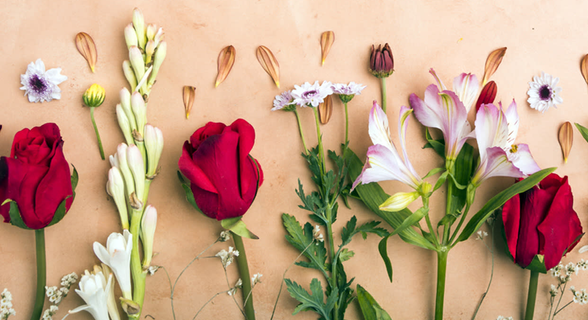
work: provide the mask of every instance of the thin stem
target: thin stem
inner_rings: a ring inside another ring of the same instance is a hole
[[[297,257],[288,267],[284,272],[278,294],[274,306],[270,320],[274,320],[273,319],[278,302],[281,294],[286,274],[290,269],[296,262],[308,249],[311,245],[315,243],[315,242],[314,238],[309,244]]]
[[[300,135],[304,148],[305,155],[306,154],[308,154],[308,150],[303,132],[301,121],[298,111],[296,109],[293,111],[296,117]]]
[[[536,271],[531,271],[530,278],[529,286],[527,303],[525,315],[525,320],[532,320],[533,318],[535,306],[537,292],[538,280],[539,273]]]
[[[348,144],[349,140],[348,134],[349,132],[349,127],[348,110],[348,103],[346,102],[344,103],[345,109],[345,141],[346,145]]]
[[[322,137],[321,133],[320,128],[319,116],[317,108],[312,108],[314,112],[317,135],[318,145],[318,149],[319,157],[321,165],[321,173],[324,174],[326,170],[325,169],[325,162],[323,146],[322,141]]]
[[[570,301],[560,309],[555,312],[553,316],[555,317],[555,315],[556,315],[560,312],[565,308],[574,302],[573,301],[572,299],[571,301]]]
[[[459,231],[460,231],[461,227],[465,221],[465,219],[470,209],[471,205],[471,204],[467,203],[464,211],[461,216],[460,221],[458,224],[457,228],[455,229],[453,234],[450,239],[448,243],[452,245],[449,247],[453,248],[457,243],[453,243],[453,242],[458,235]]]
[[[437,253],[438,260],[437,271],[437,284],[436,295],[435,316],[435,320],[443,320],[444,295],[445,284],[446,276],[446,268],[447,264],[448,250],[439,250]]]
[[[30,320],[40,320],[43,309],[45,296],[46,276],[46,259],[45,246],[44,229],[36,229],[35,232],[36,254],[37,270],[37,288],[35,298],[35,302],[32,315]]]
[[[381,79],[382,98],[382,108],[385,113],[386,113],[387,98],[386,95],[386,78],[384,77],[382,78]]]
[[[238,234],[233,233],[233,238],[236,250],[240,253],[236,258],[240,277],[243,283],[243,289],[244,307],[247,320],[255,320],[255,313],[253,303],[253,298],[246,300],[246,297],[250,295],[251,289],[251,279],[248,266],[246,254],[242,238]]]
[[[218,292],[209,299],[198,311],[193,318],[193,320],[196,319],[196,318],[199,314],[204,308],[207,305],[215,298],[219,295],[225,293],[227,293],[231,290],[228,290],[224,291]]]
[[[472,318],[472,320],[474,320],[486,296],[489,291],[493,278],[494,265],[493,246],[488,246],[484,240],[482,240],[482,241],[488,250],[490,250],[492,261],[491,276],[486,290],[482,296],[482,297],[476,309]],[[494,226],[494,224],[491,229],[491,234],[493,234]]]
[[[163,266],[159,266],[159,268],[163,269],[166,274],[169,284],[170,290],[172,297],[172,313],[174,320],[176,319],[174,307],[173,309],[173,292],[171,280],[169,273],[165,267]]]
[[[231,295],[231,296],[235,304],[245,318],[247,320],[247,317],[244,311],[239,305],[235,298],[235,294]],[[229,282],[227,272],[225,267],[223,264],[223,267],[226,283],[230,291],[232,288]]]
[[[558,310],[560,304],[564,294],[566,286],[567,286],[567,283],[565,283],[562,288],[560,294],[560,299],[559,297],[558,302],[555,308],[555,310]],[[555,314],[554,312],[554,316],[555,318]]]
[[[201,255],[203,254],[215,244],[219,241],[218,239],[206,248],[193,259],[181,272],[176,279],[172,288],[171,281],[170,282],[171,295],[170,296],[172,311],[172,313],[175,320],[174,300],[174,296],[175,288],[179,280],[183,274],[191,265],[193,263],[200,258]],[[168,278],[169,280],[169,276],[168,274]],[[167,269],[166,272],[167,274]]]
[[[101,140],[100,136],[95,120],[94,115],[94,111],[95,107],[90,107],[91,120],[93,125],[94,130],[96,135],[100,153],[102,160],[105,160],[105,157]]]

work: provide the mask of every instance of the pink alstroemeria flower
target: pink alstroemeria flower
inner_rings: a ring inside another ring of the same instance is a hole
[[[369,135],[374,145],[370,146],[367,153],[367,160],[362,171],[353,184],[352,190],[360,183],[364,184],[389,180],[395,180],[400,181],[416,190],[421,186],[422,180],[416,172],[408,159],[405,145],[406,131],[409,117],[413,110],[405,106],[401,106],[399,120],[399,135],[404,159],[401,158],[394,144],[390,138],[388,120],[386,115],[375,100],[370,114],[369,121]]]
[[[480,157],[480,162],[472,180],[471,184],[477,187],[486,179],[497,176],[518,178],[522,178],[541,170],[533,158],[527,144],[514,144],[517,135],[519,124],[519,118],[514,100],[505,112],[502,109],[502,104],[498,107],[493,104],[486,104],[481,106],[476,115],[475,128],[475,134],[479,149]]]
[[[443,91],[439,91],[439,89],[436,85],[432,84],[425,90],[424,102],[415,94],[411,94],[409,100],[411,106],[414,110],[415,116],[424,126],[440,129],[442,131],[445,142],[445,155],[449,165],[456,159],[468,137],[471,132],[471,127],[467,120],[467,114],[469,109],[475,101],[479,85],[477,78],[473,75],[464,73],[454,79],[454,90],[459,93],[459,97],[454,91],[449,91],[437,76],[433,69],[429,71],[435,78]]]

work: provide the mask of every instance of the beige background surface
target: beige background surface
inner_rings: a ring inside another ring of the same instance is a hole
[[[528,143],[540,167],[559,166],[559,175],[569,175],[580,220],[588,226],[587,145],[575,131],[576,140],[568,163],[564,165],[557,139],[558,127],[566,120],[588,124],[587,89],[579,70],[580,59],[588,50],[588,3],[584,1],[384,1],[359,2],[351,1],[43,1],[1,1],[0,90],[0,155],[9,155],[12,138],[20,129],[54,121],[61,127],[67,160],[76,166],[80,176],[76,200],[62,223],[46,229],[48,285],[57,285],[61,276],[75,270],[79,274],[97,262],[90,247],[95,240],[104,243],[109,233],[120,230],[118,214],[105,191],[109,162],[100,160],[88,110],[81,106],[81,93],[94,82],[107,88],[106,103],[95,112],[107,155],[112,154],[123,139],[116,122],[114,110],[120,88],[126,84],[120,67],[127,54],[122,30],[130,21],[133,7],[140,6],[147,20],[165,28],[169,52],[151,96],[147,119],[164,132],[165,144],[161,173],[152,186],[149,200],[160,213],[153,264],[165,265],[173,280],[193,257],[215,239],[221,229],[218,223],[195,212],[186,201],[175,175],[183,141],[208,121],[231,122],[240,116],[253,124],[258,134],[253,153],[264,169],[266,180],[244,220],[261,240],[245,242],[251,271],[263,273],[263,283],[255,289],[255,305],[259,319],[270,319],[283,272],[298,254],[285,240],[280,214],[285,211],[306,222],[307,214],[298,208],[299,201],[294,191],[299,177],[310,188],[307,168],[299,154],[302,149],[293,114],[269,112],[274,95],[306,81],[358,82],[369,86],[350,103],[352,147],[359,154],[365,153],[370,143],[367,133],[368,112],[373,99],[379,99],[379,82],[366,71],[371,43],[389,43],[394,53],[396,73],[388,80],[388,106],[392,132],[396,140],[397,111],[411,92],[421,95],[433,79],[427,72],[432,66],[447,84],[460,72],[472,72],[481,77],[487,54],[498,47],[508,46],[506,57],[493,79],[499,84],[497,100],[518,102],[521,125],[517,141]],[[406,244],[394,237],[388,246],[395,269],[395,281],[390,285],[377,250],[378,239],[372,235],[365,241],[358,238],[349,246],[357,253],[346,265],[348,276],[369,290],[394,319],[430,319],[433,315],[436,259],[433,253]],[[480,241],[469,240],[450,251],[445,306],[447,319],[469,319],[488,283],[492,257]],[[35,280],[34,233],[0,223],[0,287],[12,290],[18,320],[30,316]],[[477,319],[495,319],[499,315],[522,317],[529,273],[512,264],[504,254],[498,237],[494,282]],[[205,301],[227,287],[219,261],[207,258],[192,265],[177,288],[175,299],[177,319],[190,319]],[[48,68],[61,67],[69,79],[61,85],[63,99],[47,103],[29,104],[20,89],[19,77],[36,58],[42,58]],[[560,77],[564,104],[543,114],[530,109],[526,101],[527,82],[542,71]],[[144,314],[159,319],[172,319],[166,273],[160,272],[148,279]],[[409,130],[409,157],[421,175],[440,163],[430,150],[421,151],[423,128],[412,119]],[[280,63],[282,89],[277,89],[255,59],[255,48],[263,44],[272,50]],[[97,72],[93,75],[75,47],[73,37],[82,30],[93,36],[98,48]],[[233,44],[237,51],[236,64],[225,82],[214,90],[217,56],[222,47]],[[221,295],[201,313],[200,319],[241,317],[230,297]],[[344,134],[342,105],[336,101],[333,119],[323,130],[328,148],[336,149]],[[474,210],[513,181],[509,179],[493,179],[479,191]],[[358,202],[352,202],[353,210],[340,209],[337,231],[352,214],[362,222],[376,218]],[[546,319],[548,290],[553,278],[541,275],[536,319]],[[181,92],[183,85],[197,86],[196,102],[190,119],[185,121]],[[320,67],[320,33],[332,29],[337,37],[324,67]],[[296,304],[284,288],[274,319],[288,319]],[[286,276],[306,286],[318,273],[295,267]],[[588,316],[588,308],[574,304],[561,314],[561,319],[577,319]],[[83,302],[73,291],[59,308],[58,319]],[[310,145],[315,143],[312,114],[304,109],[303,118]],[[587,273],[573,277],[576,288],[588,287]],[[407,189],[397,182],[384,184],[388,193]],[[443,200],[440,194],[432,213],[435,220],[440,217]],[[565,263],[583,258],[577,250],[564,258]],[[360,318],[354,303],[345,318]],[[231,265],[229,277],[232,284],[236,279],[236,269]],[[302,313],[297,319],[316,319],[313,313]],[[67,319],[90,319],[88,314],[75,314]],[[228,245],[216,245],[211,254]]]

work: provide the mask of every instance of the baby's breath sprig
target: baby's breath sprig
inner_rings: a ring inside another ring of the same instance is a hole
[[[581,259],[578,263],[574,264],[572,261],[564,266],[561,262],[558,265],[551,269],[551,276],[557,279],[557,285],[552,284],[549,291],[550,299],[550,310],[547,319],[552,320],[565,308],[573,303],[576,303],[581,305],[588,304],[588,294],[585,289],[576,290],[574,286],[570,286],[570,290],[572,294],[572,299],[560,308],[560,305],[568,283],[572,280],[572,275],[578,275],[579,271],[588,270],[588,261]],[[557,303],[555,304],[556,299],[557,299]],[[559,294],[559,300],[557,297]]]

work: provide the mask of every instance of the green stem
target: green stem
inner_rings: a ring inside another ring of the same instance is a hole
[[[132,213],[130,232],[131,232],[133,245],[131,255],[131,269],[133,284],[133,301],[138,304],[141,309],[137,314],[129,317],[129,319],[139,319],[141,312],[145,294],[146,271],[143,270],[139,252],[139,242],[140,226],[143,212],[142,208],[141,210],[133,210]]]
[[[382,99],[382,108],[385,113],[386,113],[386,106],[387,102],[386,91],[386,78],[384,77],[382,78],[381,79]]]
[[[240,253],[236,258],[239,271],[239,274],[243,284],[242,293],[244,301],[244,305],[245,313],[247,320],[255,320],[255,313],[253,303],[253,297],[251,293],[251,279],[247,262],[246,254],[242,238],[238,235],[232,232],[236,250]]]
[[[46,259],[45,246],[44,229],[36,229],[35,232],[36,254],[37,270],[37,288],[35,298],[35,303],[31,320],[40,320],[43,309],[45,297],[46,275]]]
[[[314,112],[315,117],[315,121],[317,133],[318,147],[319,157],[321,164],[321,173],[324,174],[325,172],[325,162],[323,146],[322,141],[322,137],[321,133],[320,128],[319,116],[317,108],[312,108]]]
[[[94,117],[94,107],[90,107],[91,120],[94,128],[97,139],[98,144],[100,153],[102,160],[105,160],[105,157],[101,140],[100,136]]]
[[[461,216],[460,220],[457,227],[454,231],[454,232],[450,239],[448,243],[451,244],[451,248],[455,246],[457,243],[458,242],[453,243],[453,242],[458,235],[459,232],[463,224],[464,223],[471,206],[471,204],[467,203],[464,211]]]
[[[446,275],[446,271],[448,252],[448,248],[445,247],[437,252],[438,259],[437,272],[437,282],[436,297],[435,316],[435,320],[443,320],[444,295]]]
[[[344,103],[345,109],[345,141],[346,145],[348,144],[349,140],[348,136],[349,128],[348,110],[348,103],[346,102]]]
[[[535,306],[537,292],[538,280],[539,273],[536,271],[531,271],[529,286],[528,294],[527,303],[525,314],[525,320],[532,320],[533,318]]]
[[[304,148],[305,155],[306,154],[308,154],[308,150],[303,132],[302,126],[299,114],[297,110],[295,108],[294,113],[295,115],[297,120],[299,131],[302,141]]]

